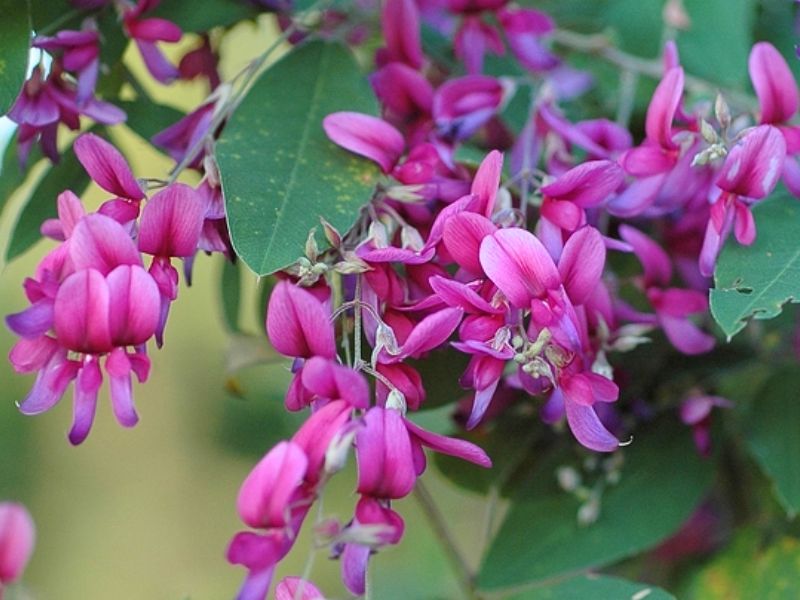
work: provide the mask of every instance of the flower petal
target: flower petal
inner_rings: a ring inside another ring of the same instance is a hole
[[[570,428],[578,441],[585,447],[598,452],[611,452],[617,449],[619,445],[617,438],[610,433],[601,422],[593,407],[566,401],[565,405],[567,420]]]
[[[585,303],[593,292],[600,281],[605,263],[606,251],[602,235],[594,227],[588,226],[576,231],[567,241],[559,260],[558,268],[564,286],[573,304],[577,306]]]
[[[328,137],[336,144],[350,151],[370,159],[377,163],[385,173],[391,172],[401,156],[405,147],[405,141],[402,134],[390,124],[378,118],[372,116],[354,112],[336,112],[325,117],[323,121],[323,127]]]
[[[146,197],[139,184],[134,177],[127,162],[115,147],[95,134],[87,133],[82,135],[74,142],[73,146],[76,156],[94,181],[103,189],[117,196],[134,200],[140,200]]]
[[[761,110],[760,122],[767,124],[780,124],[788,122],[797,112],[800,101],[797,83],[786,61],[777,49],[768,42],[759,42],[754,45],[751,51],[748,62],[748,70],[755,90],[758,97]]]

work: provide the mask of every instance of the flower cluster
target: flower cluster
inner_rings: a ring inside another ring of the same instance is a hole
[[[80,30],[62,29],[52,36],[37,36],[32,42],[33,47],[48,53],[53,59],[48,71],[41,61],[33,70],[7,116],[19,126],[17,151],[21,165],[25,164],[33,145],[38,142],[44,155],[54,162],[59,162],[59,153],[57,140],[59,125],[63,124],[73,131],[81,128],[80,116],[87,117],[96,123],[111,125],[123,122],[127,116],[121,109],[96,97],[96,89],[101,66],[101,37],[95,16],[89,16],[83,22]],[[123,24],[121,33],[136,43],[146,67],[155,79],[166,84],[179,76],[178,69],[165,58],[155,42],[178,42],[182,36],[180,28],[167,20],[144,16],[158,6],[161,0],[140,0],[134,5],[127,2],[113,3]],[[105,0],[74,0],[73,4],[79,9],[100,10],[110,3]]]
[[[31,516],[25,507],[21,504],[9,502],[0,502],[0,599],[2,599],[6,586],[19,580],[32,554],[35,540],[35,527]]]
[[[528,403],[554,432],[563,422],[583,449],[609,453],[626,444],[644,414],[618,402],[632,374],[618,358],[661,334],[680,354],[710,353],[716,340],[707,330],[709,279],[729,234],[740,244],[752,244],[757,235],[751,207],[769,196],[780,182],[800,197],[800,129],[792,123],[800,106],[796,83],[782,55],[766,41],[753,46],[748,66],[758,103],[757,114],[734,114],[722,95],[713,103],[690,104],[685,97],[686,78],[674,43],[665,45],[662,75],[650,102],[639,144],[625,126],[604,118],[571,121],[564,105],[591,87],[591,77],[566,65],[549,44],[556,27],[548,15],[500,0],[385,0],[380,10],[382,40],[369,81],[381,107],[381,117],[345,111],[327,115],[319,125],[339,147],[376,163],[382,174],[380,185],[349,231],[337,231],[320,215],[327,246],[321,251],[311,231],[303,258],[279,274],[268,301],[265,329],[272,346],[291,362],[292,379],[285,397],[286,409],[308,415],[297,432],[268,451],[241,485],[236,508],[248,530],[235,534],[228,548],[227,560],[248,570],[239,600],[259,600],[268,596],[276,566],[290,551],[329,481],[355,454],[358,496],[348,521],[315,519],[315,542],[340,560],[343,584],[355,595],[365,594],[368,560],[380,548],[400,543],[405,525],[393,502],[411,494],[427,466],[426,449],[490,468],[491,458],[472,442],[423,429],[413,414],[430,403],[423,368],[430,357],[463,355],[466,366],[458,380],[465,393],[453,423],[480,432],[516,404]],[[112,196],[91,214],[69,189],[58,196],[58,218],[44,223],[41,232],[59,242],[23,284],[30,306],[6,320],[19,339],[9,356],[16,371],[38,375],[20,410],[34,415],[53,408],[74,380],[74,418],[68,439],[76,445],[88,436],[104,374],[109,378],[113,412],[123,427],[136,424],[131,375],[144,382],[151,366],[145,345],[153,338],[160,347],[170,307],[178,294],[179,275],[173,259],[183,259],[187,280],[197,250],[233,256],[213,144],[248,87],[221,84],[209,35],[175,67],[161,54],[157,42],[178,42],[182,33],[175,24],[150,15],[159,1],[72,0],[86,10],[118,9],[124,34],[136,44],[151,75],[162,83],[204,75],[213,91],[199,107],[151,139],[178,163],[170,179],[153,195],[112,145],[90,132],[76,139],[73,151],[96,184]],[[9,115],[19,126],[19,152],[23,162],[35,140],[54,161],[59,122],[78,130],[82,114],[104,124],[119,123],[125,115],[94,96],[100,67],[100,37],[91,18],[81,30],[36,37],[34,45],[56,57],[49,71],[36,67]],[[673,408],[692,430],[699,453],[710,454],[712,409],[732,406],[708,389],[691,388]],[[317,15],[323,35],[342,26],[354,46],[368,38],[370,19],[354,23],[343,13],[329,8]],[[254,2],[276,11],[287,42],[300,43],[313,32],[297,29],[287,2]],[[276,598],[322,598],[320,591],[307,580],[290,576],[277,584]],[[531,88],[523,128],[513,132],[502,114],[521,86]],[[423,22],[437,35],[452,37],[452,62],[427,55],[422,43]],[[508,52],[525,77],[497,77],[483,72],[489,56]],[[175,181],[185,167],[202,174],[196,188]],[[461,158],[464,148],[481,151],[473,164]]]
[[[150,364],[145,345],[153,337],[161,345],[170,304],[177,298],[179,275],[172,262],[176,258],[190,260],[199,249],[208,248],[203,234],[206,223],[215,221],[216,206],[206,191],[212,186],[205,179],[199,191],[179,182],[168,185],[148,198],[141,182],[135,179],[123,156],[110,144],[94,134],[84,134],[73,144],[77,158],[98,186],[112,195],[95,213],[87,213],[78,197],[68,189],[58,196],[58,218],[44,222],[41,232],[61,243],[43,258],[32,277],[25,280],[24,289],[31,306],[6,318],[7,326],[21,338],[8,355],[18,373],[38,373],[32,390],[19,407],[24,414],[40,414],[56,405],[74,379],[74,415],[69,437],[71,444],[81,444],[91,429],[104,370],[110,381],[112,407],[119,424],[129,428],[138,422],[132,395],[132,373],[141,382],[147,380]],[[151,256],[147,271],[144,266],[143,254]]]

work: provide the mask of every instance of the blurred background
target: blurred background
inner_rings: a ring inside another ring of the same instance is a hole
[[[232,599],[245,571],[225,562],[227,542],[242,527],[234,508],[239,486],[251,468],[277,440],[289,436],[299,419],[285,416],[281,400],[288,381],[288,361],[272,356],[266,344],[255,276],[242,270],[242,326],[255,337],[239,339],[237,356],[266,358],[273,364],[249,367],[233,377],[225,369],[231,339],[223,324],[220,296],[221,257],[197,256],[192,287],[183,286],[170,314],[164,349],[149,348],[153,366],[148,383],[133,386],[141,423],[131,430],[122,429],[113,419],[105,387],[101,393],[96,422],[86,443],[74,449],[65,438],[71,421],[71,391],[53,411],[37,417],[23,417],[16,408],[32,384],[34,377],[16,375],[6,359],[0,362],[0,499],[22,501],[29,507],[38,528],[37,547],[22,584],[11,588],[6,600],[83,600],[97,598],[171,600]],[[458,589],[446,559],[412,496],[396,504],[407,525],[404,543],[373,558],[371,576],[374,598],[456,598]],[[473,564],[478,561],[483,541],[483,501],[442,482],[431,469],[425,477]],[[242,24],[225,37],[222,55],[222,79],[231,76],[275,38],[273,22],[269,18]],[[42,241],[20,258],[0,266],[0,313],[6,315],[26,307],[21,284],[54,242]],[[113,135],[138,177],[164,177],[173,164],[123,126],[116,126]],[[324,500],[325,516],[349,521],[356,499],[352,464],[326,490]],[[202,85],[178,83],[167,88],[146,87],[156,101],[186,111],[199,104],[206,92]],[[312,579],[333,598],[347,598],[338,576],[339,562],[329,560],[323,551],[314,556]],[[311,542],[307,530],[277,574],[301,574],[307,566]],[[0,222],[0,251],[4,249],[24,194],[13,197]],[[0,327],[0,351],[5,357],[16,339],[5,327]],[[95,208],[106,196],[93,185],[83,197],[88,207]],[[132,71],[142,73],[137,54],[129,52],[126,59]],[[171,56],[175,61],[186,48],[176,47]]]

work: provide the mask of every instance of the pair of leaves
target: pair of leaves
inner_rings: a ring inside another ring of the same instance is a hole
[[[552,468],[539,469],[531,475],[536,478],[531,494],[514,502],[484,560],[478,580],[481,589],[493,590],[529,584],[609,565],[649,549],[676,531],[689,516],[708,490],[713,476],[713,463],[697,456],[687,431],[681,425],[668,421],[653,429],[640,432],[631,446],[623,450],[625,459],[620,482],[603,493],[599,519],[593,525],[581,526],[577,521],[578,501],[547,483],[555,480]]]
[[[217,154],[232,242],[236,252],[253,271],[260,275],[272,273],[293,263],[301,256],[310,230],[319,227],[321,216],[343,233],[351,227],[363,205],[369,201],[379,173],[372,164],[338,148],[328,140],[322,128],[322,119],[333,111],[348,110],[377,115],[377,108],[372,92],[348,50],[339,44],[311,42],[294,50],[262,75],[232,117],[218,143]]]

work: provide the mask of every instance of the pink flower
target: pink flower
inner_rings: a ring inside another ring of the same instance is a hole
[[[424,59],[420,36],[420,18],[418,9],[414,0],[387,0],[383,5],[381,16],[381,21],[386,47],[381,49],[378,53],[377,61],[379,65],[395,62],[402,63],[416,70],[422,67]]]
[[[325,600],[322,594],[313,584],[306,580],[299,577],[284,577],[278,584],[275,591],[275,600]]]
[[[470,137],[493,116],[500,111],[508,96],[508,91],[501,81],[491,77],[480,75],[471,75],[449,80],[437,89],[434,96],[432,111],[438,135],[446,141],[460,141]]]
[[[692,394],[682,402],[680,408],[680,418],[686,424],[692,427],[695,444],[699,453],[704,456],[709,456],[711,451],[711,438],[710,433],[712,412],[714,408],[733,408],[732,402],[723,397],[708,395]]]
[[[779,130],[771,125],[762,125],[753,129],[741,142],[731,149],[715,182],[722,191],[713,203],[699,262],[701,274],[712,276],[717,257],[732,229],[738,242],[747,245],[752,244],[756,236],[756,228],[749,205],[764,198],[771,193],[780,177],[786,155],[786,143]]]
[[[329,310],[311,292],[288,281],[279,281],[271,293],[266,319],[266,330],[271,343],[278,351],[286,356],[304,358],[315,356],[332,359],[336,356],[334,333]]]
[[[637,230],[627,225],[620,225],[620,236],[632,246],[644,269],[644,275],[641,280],[640,285],[654,309],[658,323],[673,346],[683,353],[691,355],[706,353],[712,349],[715,342],[714,337],[701,331],[688,317],[694,314],[706,314],[708,310],[708,300],[705,292],[670,287],[673,271],[671,262],[665,251],[651,239]]]
[[[5,586],[18,580],[21,576],[32,554],[35,541],[35,527],[30,514],[23,505],[9,502],[0,502],[0,597],[2,597]]]
[[[51,37],[37,36],[33,41],[32,45],[52,53],[61,53],[63,67],[68,71],[77,73],[77,105],[83,105],[94,95],[99,69],[99,37],[97,31],[92,27],[81,31],[63,30]]]
[[[179,73],[175,66],[168,61],[157,46],[157,42],[179,42],[182,36],[181,29],[172,22],[159,18],[142,18],[143,14],[154,9],[160,4],[160,0],[138,0],[136,5],[125,10],[123,17],[123,23],[125,32],[136,44],[147,68],[153,77],[158,81],[165,84],[169,83],[178,77]]]

